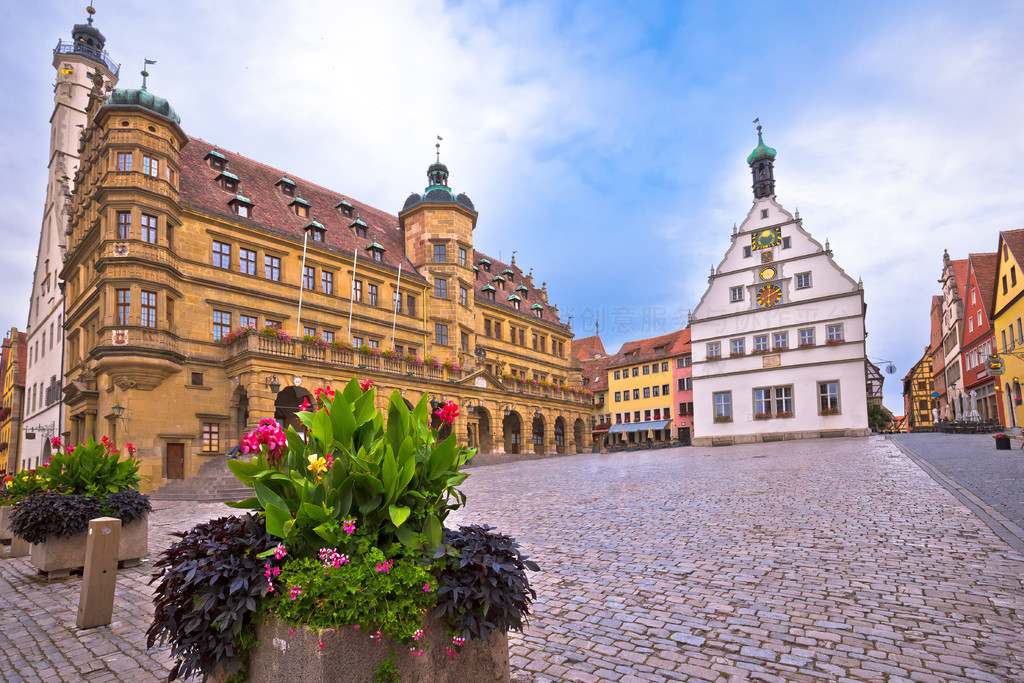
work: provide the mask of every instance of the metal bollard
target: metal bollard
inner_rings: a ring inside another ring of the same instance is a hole
[[[121,530],[121,522],[118,518],[102,517],[91,520],[89,524],[83,578],[77,617],[77,627],[85,629],[110,624],[112,617],[118,561],[118,554]]]

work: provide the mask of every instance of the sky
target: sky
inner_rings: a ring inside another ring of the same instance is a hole
[[[778,150],[775,168],[777,198],[820,243],[828,239],[837,263],[865,285],[869,358],[894,362],[897,373],[886,376],[885,403],[902,414],[901,380],[928,344],[930,298],[937,293],[944,248],[955,258],[995,250],[999,231],[1024,227],[1019,165],[1024,155],[1024,72],[1018,38],[1024,30],[1024,7],[1016,2],[682,2],[436,1],[338,2],[334,0],[96,1],[95,26],[105,34],[111,58],[122,64],[120,87],[139,87],[143,58],[154,59],[148,89],[172,102],[187,133],[396,214],[410,191],[422,191],[438,134],[454,191],[469,194],[480,213],[474,239],[477,249],[533,270],[578,336],[589,336],[598,321],[605,348],[681,328],[707,287],[707,275],[728,249],[733,224],[743,220],[753,201],[746,157],[756,144],[755,116],[763,123],[765,143]],[[36,0],[5,4],[0,36],[4,97],[0,99],[0,272],[4,273],[0,328],[25,327],[44,198],[53,82],[52,48],[86,17],[84,0]]]

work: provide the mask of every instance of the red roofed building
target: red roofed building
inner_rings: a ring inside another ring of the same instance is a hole
[[[942,373],[943,379],[944,394],[939,401],[940,419],[951,420],[965,420],[966,395],[964,391],[963,370],[961,359],[961,345],[964,329],[964,298],[966,290],[968,263],[967,259],[951,260],[948,253],[944,251],[942,276],[939,281],[942,287],[941,322],[941,352],[937,354],[941,361],[941,367],[933,367],[933,372],[937,374]]]
[[[994,329],[989,316],[994,305],[997,263],[997,253],[969,254],[966,278],[965,306],[961,356],[964,390],[982,420],[993,420],[1003,425],[1005,417],[999,395],[1001,389],[1000,378],[989,374],[986,362],[997,352]]]
[[[170,103],[146,90],[118,89],[107,95],[100,81],[89,95],[88,113],[61,278],[65,280],[67,347],[63,392],[66,403],[65,435],[73,442],[106,434],[122,444],[130,438],[141,456],[144,481],[156,485],[193,476],[205,460],[228,452],[262,417],[297,425],[296,411],[318,386],[341,386],[355,376],[376,382],[378,408],[398,389],[408,402],[453,400],[463,408],[453,427],[459,441],[489,453],[578,453],[590,445],[591,391],[581,385],[580,362],[571,352],[572,332],[541,284],[512,260],[506,263],[475,250],[474,232],[480,214],[468,196],[450,189],[448,168],[438,160],[427,168],[428,186],[406,198],[396,215],[185,134]]]

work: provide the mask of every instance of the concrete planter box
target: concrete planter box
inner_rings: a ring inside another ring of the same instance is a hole
[[[10,541],[14,536],[10,530],[10,515],[13,510],[14,505],[0,506],[0,541]]]
[[[49,538],[44,542],[31,545],[30,560],[39,571],[47,573],[50,577],[67,576],[70,570],[83,567],[86,553],[87,532],[68,538]],[[128,565],[138,564],[138,560],[148,555],[148,512],[140,518],[127,525],[122,525],[119,547],[118,560]]]
[[[421,657],[412,656],[407,647],[385,638],[376,644],[363,629],[327,630],[319,634],[306,628],[294,628],[274,619],[256,628],[260,645],[252,651],[248,680],[253,683],[279,683],[283,681],[302,681],[306,683],[365,683],[373,680],[375,668],[395,649],[395,661],[403,683],[501,683],[510,681],[510,672],[507,635],[493,632],[488,643],[477,640],[467,641],[454,661],[448,661],[444,648],[451,643],[443,624],[434,616],[427,616],[422,624],[426,635],[421,641],[428,645]]]

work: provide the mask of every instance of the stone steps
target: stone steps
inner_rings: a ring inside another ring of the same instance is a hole
[[[253,493],[251,489],[241,484],[228,468],[228,455],[219,455],[209,459],[201,465],[196,475],[188,479],[171,481],[149,494],[152,500],[211,502],[238,501],[251,497]]]

